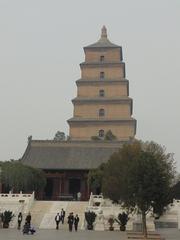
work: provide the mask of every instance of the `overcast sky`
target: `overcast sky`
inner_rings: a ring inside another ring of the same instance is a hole
[[[68,134],[68,127],[66,120],[72,117],[73,108],[70,100],[76,96],[76,87],[75,82],[80,76],[79,62],[84,61],[83,46],[96,42],[99,38],[102,25],[106,25],[109,39],[114,43],[122,46],[124,59],[126,66],[126,75],[130,83],[130,96],[134,101],[133,117],[137,119],[137,138],[144,140],[153,140],[165,146],[168,152],[173,152],[180,171],[180,106],[180,13],[180,0],[75,0],[0,0],[0,160],[19,159],[23,154],[27,145],[27,136],[32,135],[34,139],[52,139],[57,130],[63,131]]]

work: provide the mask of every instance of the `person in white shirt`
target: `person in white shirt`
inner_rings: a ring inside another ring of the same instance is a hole
[[[57,231],[59,228],[59,224],[61,220],[61,217],[59,213],[57,213],[56,217],[55,215],[56,227]]]

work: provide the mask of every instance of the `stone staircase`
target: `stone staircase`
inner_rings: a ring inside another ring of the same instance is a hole
[[[69,203],[65,201],[53,201],[51,206],[49,209],[49,211],[45,213],[40,224],[39,228],[44,229],[54,229],[56,224],[55,223],[55,217],[57,213],[60,213],[62,208],[66,211],[67,208]],[[67,223],[66,219],[66,215],[65,218],[65,223],[63,226],[60,222],[59,228],[60,226],[60,229],[68,228],[67,227],[66,221]],[[66,214],[67,216],[67,213]]]
[[[46,207],[46,211],[41,212],[38,213],[38,211],[35,213],[42,215],[37,217],[39,218],[35,221],[38,222],[36,226],[37,226],[42,229],[55,229],[56,224],[55,223],[55,217],[58,212],[60,213],[62,208],[64,209],[66,213],[64,221],[64,224],[60,223],[59,228],[65,230],[67,230],[68,229],[67,218],[70,212],[73,212],[75,216],[77,213],[80,219],[79,225],[79,229],[83,229],[84,227],[84,213],[86,208],[88,204],[88,202],[68,201],[55,201],[51,202],[46,202],[50,204],[51,203],[47,209]]]
[[[84,218],[85,220],[84,213],[85,212],[87,205],[88,207],[88,202],[76,201],[72,202],[69,202],[69,203],[66,213],[66,223],[67,221],[67,217],[69,214],[69,213],[73,212],[74,216],[76,215],[74,214],[78,214],[79,218],[80,218],[79,225],[79,229],[84,229]]]
[[[31,224],[37,228],[41,227],[40,226],[40,224],[44,216],[48,211],[49,213],[49,209],[51,208],[53,202],[49,201],[34,201],[34,203],[31,209],[30,210],[30,211],[32,218],[31,222],[33,223]]]

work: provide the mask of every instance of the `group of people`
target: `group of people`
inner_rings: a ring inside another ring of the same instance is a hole
[[[78,214],[75,215],[75,217],[72,211],[68,216],[67,218],[67,222],[69,227],[69,231],[72,232],[74,225],[74,230],[77,231],[78,229],[78,224],[80,219],[79,218]],[[35,233],[35,229],[31,226],[31,213],[29,212],[25,219],[25,223],[22,230],[23,234],[33,234]],[[56,229],[60,229],[59,228],[60,221],[63,225],[64,223],[66,213],[64,209],[62,208],[60,213],[57,213],[56,217],[55,215]],[[21,212],[20,211],[17,218],[18,226],[17,228],[20,230],[21,229],[22,219],[23,221],[23,216]]]
[[[61,221],[63,225],[64,223],[65,213],[64,208],[63,210],[62,208],[60,213],[57,213],[56,217],[55,215],[56,229],[59,229],[59,224]]]
[[[25,223],[23,227],[23,231],[22,229],[23,234],[33,234],[35,233],[35,229],[31,226],[31,216],[30,212],[29,212],[25,219]],[[21,229],[21,225],[23,218],[21,211],[18,215],[17,222],[18,220],[18,227],[19,231]]]
[[[72,211],[71,214],[70,212],[67,218],[68,220],[67,222],[69,227],[69,231],[72,232],[73,228],[73,225],[76,232],[78,229],[79,217],[77,213],[74,217],[74,215]],[[59,229],[59,224],[61,221],[63,225],[64,224],[65,214],[65,212],[63,208],[59,214],[58,212],[56,216],[55,217],[56,225],[56,229]]]

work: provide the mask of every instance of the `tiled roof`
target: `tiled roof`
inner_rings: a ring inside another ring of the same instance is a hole
[[[72,142],[68,142],[44,141],[36,141],[32,140],[34,141],[29,142],[28,146],[21,160],[24,164],[38,168],[43,169],[51,169],[74,170],[87,170],[96,168],[102,163],[108,161],[109,157],[120,148],[123,142],[109,143],[100,143],[92,141],[89,143],[83,142],[79,142],[77,145]]]
[[[93,44],[89,45],[85,47],[84,48],[84,49],[89,48],[119,48],[121,47],[117,45],[110,42],[106,37],[106,39],[102,39],[102,37],[100,40]]]

